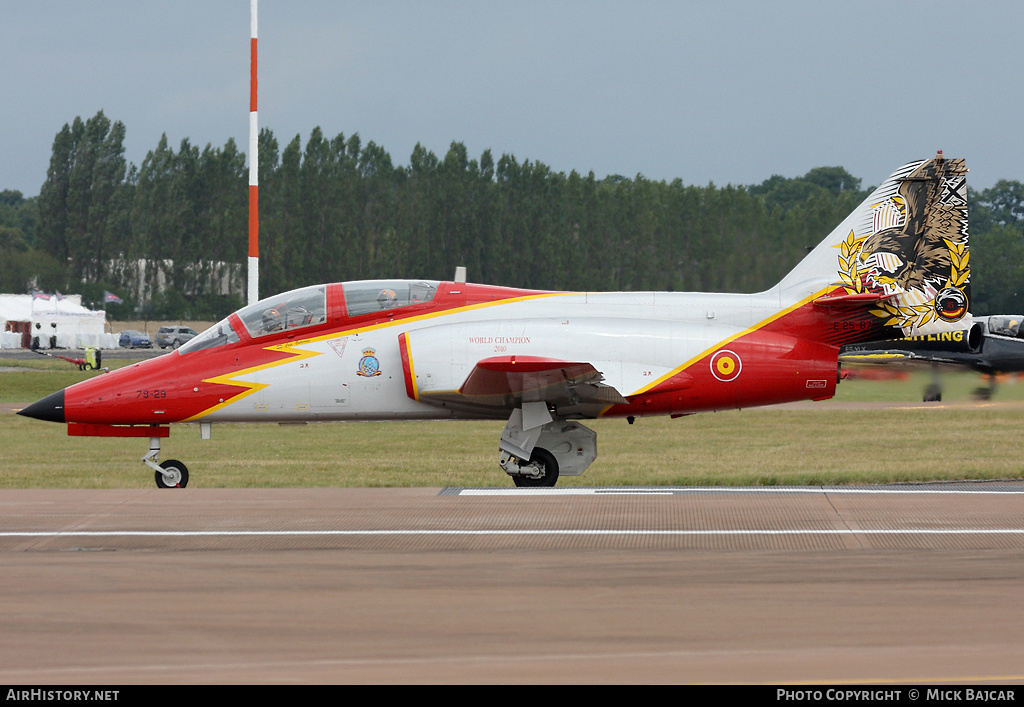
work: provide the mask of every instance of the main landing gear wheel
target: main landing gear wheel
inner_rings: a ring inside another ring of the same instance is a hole
[[[188,481],[188,471],[186,466],[181,462],[177,460],[169,460],[160,464],[161,471],[155,471],[155,477],[156,485],[160,488],[186,488]]]
[[[558,463],[552,454],[543,448],[535,447],[531,455],[530,462],[531,464],[535,463],[541,465],[544,470],[544,474],[539,478],[534,478],[518,475],[512,477],[514,482],[517,487],[554,487],[557,481],[559,473]]]

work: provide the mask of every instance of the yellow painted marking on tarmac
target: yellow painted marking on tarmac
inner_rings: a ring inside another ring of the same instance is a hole
[[[1006,403],[983,403],[959,402],[961,403],[943,404],[919,404],[912,406],[893,406],[887,409],[898,410],[933,410],[956,409],[971,408],[969,409],[1006,406]]]

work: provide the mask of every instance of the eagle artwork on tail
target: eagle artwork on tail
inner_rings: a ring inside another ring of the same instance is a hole
[[[969,261],[967,224],[966,173],[962,160],[943,160],[940,153],[936,159],[927,161],[900,183],[898,191],[872,205],[870,234],[857,240],[852,233],[844,245],[844,258],[839,259],[841,283],[849,293],[878,292],[886,296],[871,313],[885,320],[883,325],[900,327],[903,335],[927,334],[931,323],[958,321],[967,313],[969,301]]]

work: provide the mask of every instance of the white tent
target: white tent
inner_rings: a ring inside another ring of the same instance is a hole
[[[32,295],[0,294],[0,348],[22,348],[23,335],[19,332],[28,322],[31,332],[30,337],[39,337],[40,348],[49,348],[51,337],[55,337],[57,348],[72,348],[79,349],[89,346],[101,348],[117,348],[117,335],[105,333],[105,312],[90,310],[81,306],[81,295],[68,295],[58,299],[54,294],[45,299]]]

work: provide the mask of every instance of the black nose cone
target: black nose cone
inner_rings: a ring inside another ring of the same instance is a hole
[[[65,400],[65,392],[63,389],[38,401],[19,411],[17,414],[41,420],[63,423],[65,422],[64,404]]]

